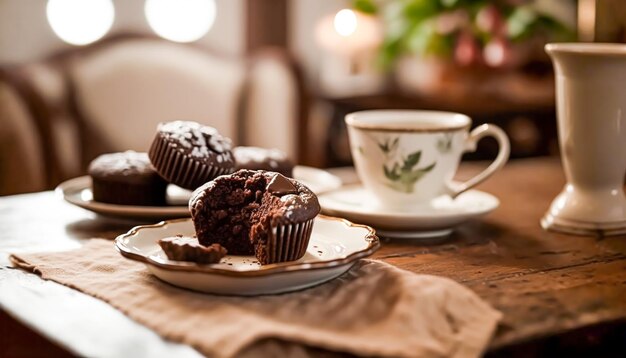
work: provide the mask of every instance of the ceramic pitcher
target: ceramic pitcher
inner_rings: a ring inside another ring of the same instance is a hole
[[[556,43],[545,45],[554,65],[556,78],[556,95],[558,123],[558,135],[562,160],[567,182],[564,189],[556,198],[541,222],[544,228],[573,234],[594,235],[614,235],[626,233],[626,199],[623,188],[626,169],[626,44],[574,43]]]

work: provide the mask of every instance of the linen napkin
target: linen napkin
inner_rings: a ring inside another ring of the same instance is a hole
[[[379,261],[362,260],[344,275],[327,283],[303,291],[271,296],[245,297],[217,296],[180,289],[163,282],[151,275],[143,264],[123,258],[108,240],[92,239],[78,250],[50,253],[18,254],[10,256],[14,265],[103,300],[167,339],[188,344],[209,357],[274,356],[300,357],[346,355],[393,357],[477,357],[484,351],[501,315],[467,288],[449,279],[411,273]]]

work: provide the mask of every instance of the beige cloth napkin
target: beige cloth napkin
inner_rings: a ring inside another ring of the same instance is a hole
[[[189,344],[205,355],[213,357],[254,356],[288,356],[292,357],[331,356],[337,352],[368,356],[409,357],[477,357],[484,351],[501,315],[470,290],[451,280],[434,276],[413,274],[379,261],[362,260],[343,276],[322,285],[301,291],[282,295],[251,297],[226,297],[192,292],[169,285],[152,276],[144,265],[121,257],[110,241],[95,239],[75,251],[51,253],[16,254],[11,257],[14,265],[103,300],[170,340]]]

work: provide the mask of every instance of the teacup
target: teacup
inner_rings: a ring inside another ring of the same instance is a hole
[[[508,159],[510,151],[510,144],[507,136],[500,128],[492,124],[484,124],[469,132],[472,123],[470,117],[458,113],[434,111],[406,110],[370,110],[348,114],[345,119],[348,129],[352,155],[358,175],[366,189],[374,195],[380,206],[403,209],[409,209],[428,204],[433,198],[443,195],[449,195],[453,198],[482,182],[502,167]],[[476,143],[485,136],[493,136],[499,144],[499,152],[496,158],[484,171],[464,183],[454,183],[453,179],[463,153],[476,150]]]

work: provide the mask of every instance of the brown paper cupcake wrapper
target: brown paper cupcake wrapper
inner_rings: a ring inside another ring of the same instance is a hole
[[[268,255],[268,263],[272,263],[289,261],[293,261],[299,259],[306,253],[313,227],[314,219],[312,219],[302,223],[285,225],[280,225],[275,228],[273,234],[268,243],[267,253]]]
[[[187,189],[194,190],[205,183],[221,175],[232,173],[232,168],[222,168],[201,163],[180,152],[157,134],[157,136],[153,142],[149,152],[149,157],[154,167],[161,176],[168,181],[179,186]]]

